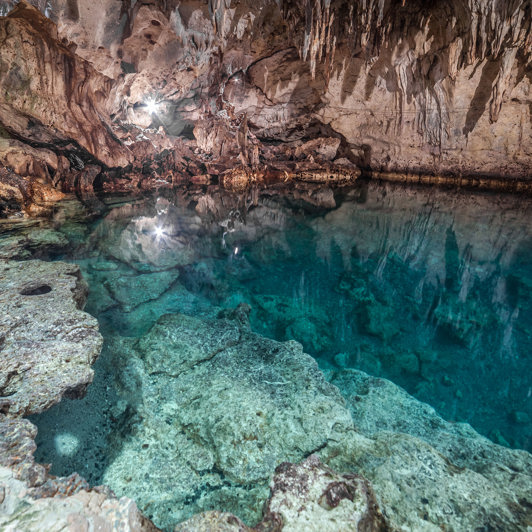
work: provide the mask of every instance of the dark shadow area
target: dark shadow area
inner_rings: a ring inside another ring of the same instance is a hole
[[[476,125],[486,110],[491,97],[493,83],[496,78],[500,68],[500,60],[488,60],[482,69],[482,73],[474,95],[469,107],[463,132],[466,136],[473,131]]]

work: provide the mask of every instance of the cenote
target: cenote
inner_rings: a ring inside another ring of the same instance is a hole
[[[134,198],[103,197],[96,212],[73,200],[57,206],[52,221],[31,225],[13,223],[0,242],[3,247],[22,234],[29,243],[41,236],[30,252],[43,259],[76,262],[90,285],[86,311],[97,317],[105,342],[85,399],[67,400],[30,420],[38,426],[36,460],[52,464],[51,474],[65,476],[76,470],[93,485],[106,484],[119,496],[130,496],[157,526],[167,529],[201,511],[216,509],[233,512],[250,525],[258,522],[268,493],[268,477],[280,461],[298,460],[332,446],[320,429],[320,418],[338,415],[330,402],[332,383],[351,407],[355,429],[369,436],[370,428],[411,434],[438,447],[434,440],[444,426],[464,429],[469,438],[483,439],[464,423],[501,446],[532,450],[531,336],[532,332],[532,229],[529,198],[369,183],[341,188],[306,185],[253,188],[238,194],[215,186],[178,188]],[[411,398],[396,388],[371,403],[368,376],[386,378],[407,391]],[[290,357],[303,355],[298,344],[319,363],[319,370],[307,360],[302,369],[291,367]],[[341,449],[322,458],[345,466]],[[304,418],[315,398],[320,409]],[[361,466],[371,481],[371,466]]]
[[[0,0],[0,531],[16,532],[532,532],[532,0],[274,0]]]

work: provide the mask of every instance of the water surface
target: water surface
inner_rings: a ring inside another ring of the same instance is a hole
[[[58,211],[50,226],[69,240],[68,248],[41,248],[40,254],[45,257],[79,263],[91,290],[86,310],[97,317],[107,345],[97,366],[95,383],[82,403],[66,401],[33,420],[39,427],[37,459],[53,463],[52,473],[68,475],[74,468],[95,483],[102,481],[116,442],[127,436],[133,418],[120,415],[131,406],[116,387],[116,337],[142,337],[163,314],[179,312],[197,316],[216,316],[220,309],[249,303],[251,327],[257,332],[277,340],[297,339],[324,369],[356,368],[392,380],[420,400],[429,403],[447,420],[469,422],[477,431],[501,445],[532,450],[532,223],[530,199],[389,185],[363,184],[346,190],[303,186],[284,189],[251,190],[239,195],[214,187],[168,191],[132,200],[106,199],[89,210],[72,204]]]

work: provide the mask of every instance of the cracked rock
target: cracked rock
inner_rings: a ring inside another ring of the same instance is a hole
[[[82,311],[87,295],[87,286],[83,280],[78,266],[59,262],[52,263],[34,260],[23,262],[0,261],[0,306],[2,310],[0,317],[0,411],[11,417],[38,413],[59,402],[63,395],[73,398],[82,396],[93,377],[92,365],[100,353],[102,342],[96,319]]]

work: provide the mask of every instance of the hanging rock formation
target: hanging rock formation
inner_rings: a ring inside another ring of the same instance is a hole
[[[355,179],[360,171],[409,180],[416,175],[463,177],[500,176],[508,183],[529,177],[532,166],[532,90],[532,9],[528,1],[456,0],[428,5],[420,0],[308,0],[304,2],[161,1],[126,3],[119,0],[103,0],[97,3],[60,0],[34,3],[47,17],[23,0],[8,13],[13,2],[5,3],[0,21],[1,48],[0,55],[0,161],[3,166],[2,193],[4,209],[40,198],[23,180],[87,193],[93,186],[130,188],[180,180],[206,180],[218,175],[221,181],[234,182],[233,173],[224,180],[224,173],[239,165],[238,180],[251,181],[267,176],[289,179],[321,170],[334,177],[338,171]],[[306,142],[321,137],[323,146],[339,146],[335,150]]]

